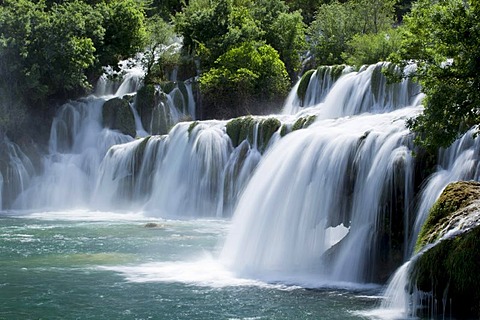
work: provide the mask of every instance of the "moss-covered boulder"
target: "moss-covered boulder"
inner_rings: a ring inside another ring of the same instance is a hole
[[[118,98],[114,98],[109,100],[104,103],[102,112],[103,120],[103,126],[114,130],[118,130],[123,133],[135,137],[136,135],[136,129],[134,116],[131,109],[128,101],[124,99]]]
[[[431,209],[427,218],[421,230],[417,240],[416,247],[417,252],[426,245],[433,243],[443,235],[443,231],[451,222],[455,218],[460,214],[464,214],[461,209],[467,207],[476,200],[480,200],[480,183],[472,181],[468,182],[463,181],[450,184],[446,187]]]
[[[255,118],[251,116],[246,116],[233,119],[226,124],[226,134],[230,137],[232,144],[235,148],[240,145],[242,141],[246,140],[251,144],[257,144],[258,150],[262,152],[265,150],[274,133],[280,129],[282,125],[278,119],[272,117],[266,118]],[[255,137],[257,141],[254,141]],[[255,135],[255,130],[257,131]]]
[[[310,70],[306,72],[303,75],[297,88],[297,95],[301,102],[302,107],[303,105],[303,103],[307,90],[310,80],[315,71],[316,70]]]
[[[153,111],[158,101],[158,97],[156,93],[156,87],[152,84],[147,84],[138,90],[136,97],[136,108],[142,122],[143,128],[151,133],[150,123],[151,125]]]
[[[420,234],[417,244],[417,249],[422,251],[414,263],[410,274],[411,286],[411,291],[418,290],[429,293],[427,296],[429,308],[416,311],[419,316],[435,313],[452,315],[455,319],[471,319],[480,317],[480,291],[478,287],[480,281],[480,183],[474,182],[457,182],[446,187],[442,194],[432,208]]]
[[[232,142],[233,147],[237,147],[242,141],[248,139],[252,144],[253,140],[253,132],[255,124],[255,119],[251,116],[244,116],[246,117],[241,117],[233,119],[228,122],[226,126],[226,133],[230,138]]]
[[[315,121],[317,117],[315,115],[311,115],[309,116],[305,116],[298,118],[295,122],[292,127],[292,131],[294,131],[305,128],[309,127]]]

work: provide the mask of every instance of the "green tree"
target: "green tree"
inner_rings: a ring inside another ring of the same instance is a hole
[[[241,114],[248,110],[249,104],[254,100],[272,100],[279,97],[284,97],[288,91],[289,81],[285,66],[281,60],[278,53],[275,49],[268,45],[252,42],[245,42],[239,46],[231,49],[217,59],[214,67],[200,77],[200,87],[208,103],[212,103],[215,109],[220,110],[220,114],[225,114],[229,116]],[[228,108],[233,110],[224,110]]]
[[[157,83],[165,79],[167,66],[178,63],[179,56],[177,49],[174,45],[174,31],[173,26],[165,21],[160,16],[156,15],[147,19],[147,44],[142,61],[146,74],[144,80],[145,84],[150,83]]]
[[[353,6],[349,3],[343,4],[337,1],[327,4],[320,6],[315,19],[310,26],[308,32],[310,40],[311,51],[315,58],[317,65],[331,65],[345,63],[341,54],[347,50],[347,43],[352,39],[354,35],[361,32],[361,28],[354,17],[353,12]]]
[[[395,21],[394,11],[395,7],[395,0],[352,0],[344,3],[337,1],[322,5],[319,9],[314,20],[309,28],[309,32],[311,51],[315,58],[316,64],[325,65],[340,64],[345,63],[345,52],[351,51],[351,45],[358,43],[362,35],[367,35],[380,33],[391,29]],[[366,36],[366,40],[371,41],[376,37],[370,36]],[[377,42],[381,38],[376,38]],[[374,55],[373,52],[368,55]],[[355,36],[357,39],[353,40]]]
[[[308,25],[314,20],[315,14],[318,9],[321,5],[330,3],[330,0],[286,0],[287,5],[289,6],[291,11],[295,11],[300,10],[303,17],[305,23]]]
[[[144,7],[140,5],[134,0],[118,0],[108,3],[101,3],[95,7],[103,15],[104,19],[102,24],[105,29],[105,34],[102,45],[97,48],[97,54],[100,66],[109,65],[116,66],[117,61],[130,57],[143,49],[147,38],[147,33],[145,23],[145,18]]]
[[[358,68],[364,65],[373,64],[382,61],[387,61],[391,55],[397,52],[401,42],[401,33],[399,28],[391,28],[380,33],[360,34],[354,35],[352,39],[347,44],[347,51],[342,54],[342,57],[348,65],[356,66]]]
[[[396,60],[404,60],[415,59],[417,66],[417,70],[413,77],[421,84],[423,91],[426,95],[423,114],[408,122],[409,127],[418,134],[416,140],[428,148],[446,147],[472,126],[480,124],[480,50],[480,2],[473,0],[419,0],[413,7],[411,13],[404,18],[405,28],[401,50]]]

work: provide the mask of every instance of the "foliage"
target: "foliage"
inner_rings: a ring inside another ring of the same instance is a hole
[[[290,75],[299,69],[300,53],[305,48],[304,26],[300,12],[290,13],[284,2],[280,0],[266,1],[240,0],[236,1],[218,0],[209,1],[203,0],[192,0],[183,11],[175,16],[175,23],[176,31],[184,38],[184,48],[188,54],[198,56],[204,70],[207,70],[213,66],[216,59],[229,50],[246,42],[264,41],[276,49],[287,67]]]
[[[169,66],[177,64],[179,59],[179,53],[173,41],[174,35],[173,26],[165,21],[159,16],[155,15],[147,20],[147,44],[142,61],[146,73],[144,81],[146,83],[157,83],[163,80],[166,80]]]
[[[430,149],[448,146],[457,138],[471,127],[479,123],[480,105],[480,53],[478,49],[480,45],[480,4],[476,1],[465,1],[461,0],[445,1],[419,0],[414,6],[411,13],[404,19],[405,29],[400,53],[395,57],[397,61],[415,59],[418,67],[414,77],[421,85],[426,97],[424,101],[424,113],[416,118],[409,121],[408,126],[417,133],[417,142]]]
[[[214,67],[200,77],[200,89],[204,93],[207,100],[214,101],[221,101],[229,98],[229,103],[242,107],[246,106],[248,99],[255,98],[265,100],[269,100],[286,95],[289,85],[288,77],[284,65],[275,49],[268,45],[251,42],[246,42],[237,47],[231,49],[217,59]]]
[[[387,61],[389,57],[397,51],[401,41],[401,36],[398,28],[391,28],[383,32],[364,34],[356,34],[347,44],[347,51],[342,54],[342,57],[348,65],[360,67],[361,65],[374,64],[380,61]]]
[[[301,15],[299,11],[291,13],[280,13],[271,25],[271,29],[267,36],[270,34],[266,41],[279,52],[281,60],[285,63],[285,66],[291,78],[294,79],[295,74],[301,69],[301,56],[306,47],[305,33],[306,29],[303,23]]]
[[[317,10],[322,4],[329,3],[331,0],[288,0],[285,1],[292,11],[296,10],[301,12],[303,19],[306,24],[310,24],[314,20],[315,14]]]
[[[326,65],[341,64],[345,62],[343,53],[349,51],[349,45],[355,45],[361,39],[353,40],[355,36],[360,37],[361,35],[376,34],[390,28],[394,22],[394,0],[383,1],[379,0],[353,0],[343,3],[337,1],[327,4],[322,5],[319,9],[314,20],[310,26],[308,33],[311,39],[311,50],[315,58],[316,63],[320,65]],[[374,55],[369,52],[368,55]]]
[[[81,93],[90,88],[89,78],[100,71],[100,64],[116,64],[119,59],[129,56],[142,48],[145,31],[143,27],[143,12],[137,8],[137,3],[133,0],[120,0],[107,3],[102,2],[94,7],[86,2],[78,0],[47,4],[43,1],[15,0],[5,0],[0,8],[0,55],[2,80],[0,84],[3,89],[24,99],[29,106],[43,106],[48,99],[62,98]]]
[[[101,12],[104,18],[103,23],[105,30],[105,35],[102,45],[98,49],[99,62],[101,66],[108,65],[116,66],[118,61],[129,57],[143,49],[147,36],[145,24],[145,19],[143,7],[138,5],[135,0],[117,0],[107,4],[101,3],[95,9]]]

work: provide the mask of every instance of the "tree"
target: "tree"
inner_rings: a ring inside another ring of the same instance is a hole
[[[144,84],[158,82],[165,80],[166,72],[165,67],[170,64],[175,64],[178,60],[178,51],[174,44],[174,33],[173,26],[166,22],[159,16],[156,15],[148,19],[147,24],[147,44],[142,61],[143,66],[145,70]]]
[[[49,99],[61,99],[85,93],[90,87],[89,78],[91,74],[99,73],[101,65],[108,64],[116,65],[119,59],[129,56],[143,48],[145,36],[144,19],[142,10],[138,8],[134,0],[118,0],[107,3],[103,2],[94,7],[83,1],[73,0],[59,3],[53,2],[48,6],[42,1],[20,0],[5,0],[0,8],[0,54],[2,79],[0,84],[6,92],[11,92],[24,100],[29,106],[46,107]]]
[[[348,65],[356,66],[358,68],[363,65],[374,64],[380,61],[387,61],[391,55],[398,51],[401,41],[401,35],[400,28],[391,28],[380,33],[360,34],[356,34],[347,44],[347,51],[342,54],[342,57]]]
[[[423,114],[408,121],[408,125],[417,135],[417,141],[428,148],[435,149],[439,147],[446,147],[471,127],[479,124],[480,118],[480,50],[480,2],[472,0],[419,0],[413,7],[411,13],[404,18],[405,26],[401,50],[395,60],[404,61],[415,59],[417,66],[417,70],[413,77],[422,85],[422,90],[426,95]]]
[[[125,59],[144,49],[144,47],[147,37],[147,33],[145,25],[145,15],[143,6],[141,6],[134,0],[118,0],[107,3],[101,3],[94,8],[100,11],[104,18],[102,26],[105,28],[105,34],[102,45],[98,47],[98,57],[100,66],[110,65],[115,66],[119,60]]]
[[[317,10],[321,5],[330,3],[330,0],[286,0],[287,5],[290,7],[291,11],[295,11],[300,10],[303,17],[305,23],[308,25],[314,20],[315,14]]]
[[[357,43],[360,36],[375,34],[390,30],[394,23],[394,11],[395,0],[353,0],[343,3],[337,1],[327,4],[322,5],[319,9],[315,18],[309,28],[311,51],[315,58],[316,64],[325,65],[340,64],[345,63],[345,52],[351,51],[352,39],[357,36]],[[375,37],[371,36],[364,39],[371,40]]]
[[[341,54],[347,50],[347,44],[355,34],[362,32],[360,26],[354,18],[353,13],[353,8],[351,3],[343,4],[337,1],[327,4],[320,6],[315,19],[309,27],[309,32],[311,51],[315,58],[317,65],[327,65],[342,64],[344,61]]]
[[[262,0],[258,1],[248,0],[192,0],[184,11],[175,15],[175,23],[176,31],[183,36],[185,53],[197,56],[200,60],[202,69],[207,70],[212,67],[217,58],[232,48],[242,43],[252,41],[264,41],[276,49],[287,67],[288,73],[292,75],[300,68],[300,56],[305,46],[305,28],[299,12],[290,13],[286,4],[281,0]]]
[[[212,103],[216,114],[221,114],[227,116],[237,116],[249,111],[249,106],[253,100],[269,101],[279,97],[282,98],[286,95],[289,85],[289,81],[287,72],[283,63],[280,59],[277,51],[269,45],[252,42],[246,42],[236,47],[231,49],[217,59],[214,67],[200,77],[200,87],[208,103]]]

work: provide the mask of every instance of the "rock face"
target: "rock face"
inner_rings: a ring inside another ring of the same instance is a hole
[[[136,135],[136,129],[134,116],[131,110],[129,103],[126,99],[117,98],[113,98],[105,102],[102,112],[103,120],[103,126],[114,130],[118,130],[123,133],[135,137]]]
[[[411,275],[411,292],[418,291],[429,293],[425,295],[418,295],[423,297],[422,305],[429,305],[429,307],[418,311],[419,316],[435,313],[451,315],[458,319],[471,319],[480,317],[480,291],[477,287],[480,283],[480,182],[457,182],[446,187],[442,194],[432,208],[418,238],[416,250],[425,252],[419,256],[413,267]]]

